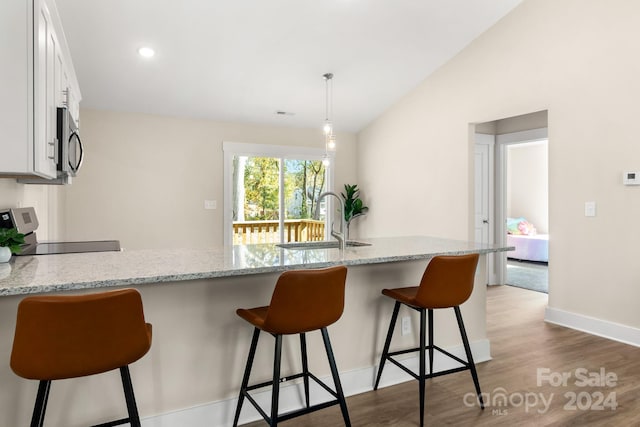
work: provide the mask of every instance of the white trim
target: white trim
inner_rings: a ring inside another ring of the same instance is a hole
[[[638,347],[640,347],[640,329],[617,323],[599,319],[550,307],[546,307],[545,312],[545,321],[551,323],[566,327],[609,339]]]
[[[506,162],[507,158],[506,151],[506,144],[497,143],[496,158],[495,164],[497,181],[496,183],[495,200],[496,205],[495,216],[495,244],[503,247],[506,246],[506,190],[507,178],[506,171],[507,167]],[[507,257],[507,253],[495,253],[496,284],[506,284]]]
[[[284,162],[282,157],[278,158],[279,172],[279,189],[282,190],[278,192],[278,209],[279,213],[283,213],[285,205],[285,191]],[[279,223],[278,227],[279,233],[279,241],[284,242],[285,231],[284,226],[284,215],[279,214]]]
[[[488,214],[489,227],[488,236],[489,241],[485,243],[494,244],[495,242],[495,177],[495,135],[483,134],[475,133],[475,145],[488,145],[488,152],[488,197],[489,201]],[[486,255],[487,263],[487,284],[494,284],[503,283],[498,281],[495,265],[495,253],[490,253]],[[474,171],[475,179],[477,179],[477,171]]]
[[[142,427],[196,427],[200,426],[225,427],[232,424],[238,398],[234,398],[213,402],[142,419]],[[339,373],[345,396],[351,396],[372,390],[375,376],[377,372],[377,365],[365,368]],[[282,413],[302,407],[302,387],[301,383],[293,384],[282,383],[280,390],[280,407]],[[413,380],[414,379],[391,363],[386,363],[380,384],[381,388]],[[470,342],[475,362],[479,363],[491,360],[490,349],[490,343],[488,339]],[[263,419],[246,399],[240,416],[239,425]],[[311,381],[310,393],[312,404],[328,400],[331,396]],[[436,353],[439,357],[434,357],[434,370],[438,371],[453,368],[461,365]],[[263,408],[269,408],[271,395],[270,391],[251,394]],[[459,345],[445,349],[465,361],[463,346]],[[411,369],[417,369],[418,363],[418,356],[402,360]],[[330,376],[319,378],[332,388],[333,384]],[[469,377],[469,390],[473,392],[473,384]],[[464,396],[459,396],[461,403]]]

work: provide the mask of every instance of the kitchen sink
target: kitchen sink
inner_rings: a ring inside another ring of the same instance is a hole
[[[339,248],[339,242],[335,240],[333,241],[318,241],[296,242],[290,242],[286,243],[276,244],[276,246],[288,249],[314,249]],[[347,241],[346,245],[349,247],[370,246],[372,244],[363,242],[355,241]]]

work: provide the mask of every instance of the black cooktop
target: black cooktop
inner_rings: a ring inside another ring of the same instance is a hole
[[[106,241],[92,241],[70,242],[43,242],[25,246],[18,255],[39,255],[56,254],[75,253],[96,252],[119,251],[121,250],[119,240],[108,240]]]

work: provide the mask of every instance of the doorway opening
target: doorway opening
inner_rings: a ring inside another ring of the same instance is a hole
[[[549,235],[548,218],[548,139],[542,139],[505,142],[505,193],[507,236],[507,245],[516,247],[515,251],[507,253],[507,261],[506,284],[540,292],[548,293],[548,239]],[[511,134],[510,137],[520,138],[524,135]],[[528,139],[532,135],[525,135]],[[547,132],[536,132],[540,134]]]
[[[476,241],[516,247],[515,251],[492,254],[488,259],[488,284],[508,284],[542,292],[548,292],[548,241],[549,231],[548,208],[548,148],[547,111],[539,112],[477,124],[475,128],[476,155],[475,174]],[[488,153],[486,162],[479,153]]]

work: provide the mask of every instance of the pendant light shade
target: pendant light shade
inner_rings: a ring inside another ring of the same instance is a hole
[[[328,152],[332,152],[336,150],[337,143],[332,121],[332,106],[333,102],[332,85],[333,73],[327,73],[323,75],[325,82],[325,120],[323,126],[323,130],[325,138],[325,154],[323,163],[328,164],[329,159]]]

